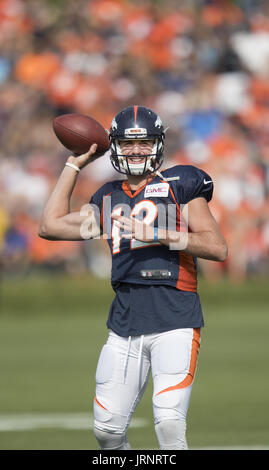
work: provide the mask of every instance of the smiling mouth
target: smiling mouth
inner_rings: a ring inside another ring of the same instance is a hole
[[[129,164],[130,162],[135,164],[144,163],[146,157],[144,156],[140,157],[141,156],[137,157],[129,157]]]

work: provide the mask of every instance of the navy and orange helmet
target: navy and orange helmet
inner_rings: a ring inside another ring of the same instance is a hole
[[[162,122],[160,118],[155,112],[148,108],[141,106],[129,106],[118,113],[112,120],[109,136],[110,140],[111,156],[110,156],[113,167],[119,172],[124,174],[141,175],[154,172],[160,168],[164,158],[164,142],[165,134]],[[153,144],[151,154],[146,156],[145,161],[141,164],[133,164],[128,160],[139,155],[123,155],[121,151],[120,143],[129,139],[152,140]]]

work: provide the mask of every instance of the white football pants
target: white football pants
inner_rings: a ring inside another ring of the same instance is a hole
[[[131,449],[126,437],[127,429],[135,409],[141,399],[146,387],[150,371],[151,369],[154,384],[153,403],[154,421],[157,438],[161,449],[187,449],[186,436],[186,417],[196,368],[200,342],[200,329],[187,328],[173,330],[161,333],[131,337],[127,338],[118,336],[115,332],[110,331],[107,343],[103,346],[97,366],[96,377],[96,395],[94,401],[94,432],[100,447],[104,449]]]

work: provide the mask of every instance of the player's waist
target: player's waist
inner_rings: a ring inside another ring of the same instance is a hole
[[[116,284],[119,282],[125,282],[148,285],[149,284],[158,284],[169,285],[177,288],[177,289],[195,292],[197,291],[197,277],[196,260],[192,257],[183,253],[179,256],[177,252],[176,261],[174,258],[166,259],[158,257],[153,257],[145,262],[146,260],[134,258],[125,259],[124,264],[120,258],[112,260],[112,285]]]
[[[128,275],[121,278],[112,276],[111,280],[112,288],[116,291],[121,284],[139,285],[150,286],[167,286],[175,288],[182,291],[191,292],[197,293],[197,280],[195,279],[185,281],[178,278],[172,278],[174,277],[166,278],[158,278],[146,277],[148,278],[142,277],[137,277]]]

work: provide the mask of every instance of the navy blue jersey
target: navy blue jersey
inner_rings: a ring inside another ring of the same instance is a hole
[[[162,171],[162,175],[166,178],[178,178],[167,182],[156,176],[136,191],[132,192],[127,181],[117,180],[104,184],[92,197],[90,202],[98,207],[100,214],[100,220],[104,232],[108,234],[108,241],[112,257],[112,267],[111,282],[114,289],[122,283],[149,285],[167,285],[182,291],[197,292],[197,272],[196,259],[190,255],[180,251],[172,250],[168,247],[158,242],[143,242],[121,238],[122,232],[111,218],[111,213],[127,216],[133,215],[156,227],[164,227],[178,229],[180,225],[180,206],[186,204],[197,197],[203,197],[208,201],[212,199],[213,185],[212,180],[204,171],[189,165],[179,165]]]
[[[116,296],[111,305],[107,322],[107,327],[119,335],[124,337],[158,333],[180,328],[199,328],[204,326],[203,315],[198,293],[182,291],[170,286],[164,285],[146,285],[121,283],[116,290]]]

